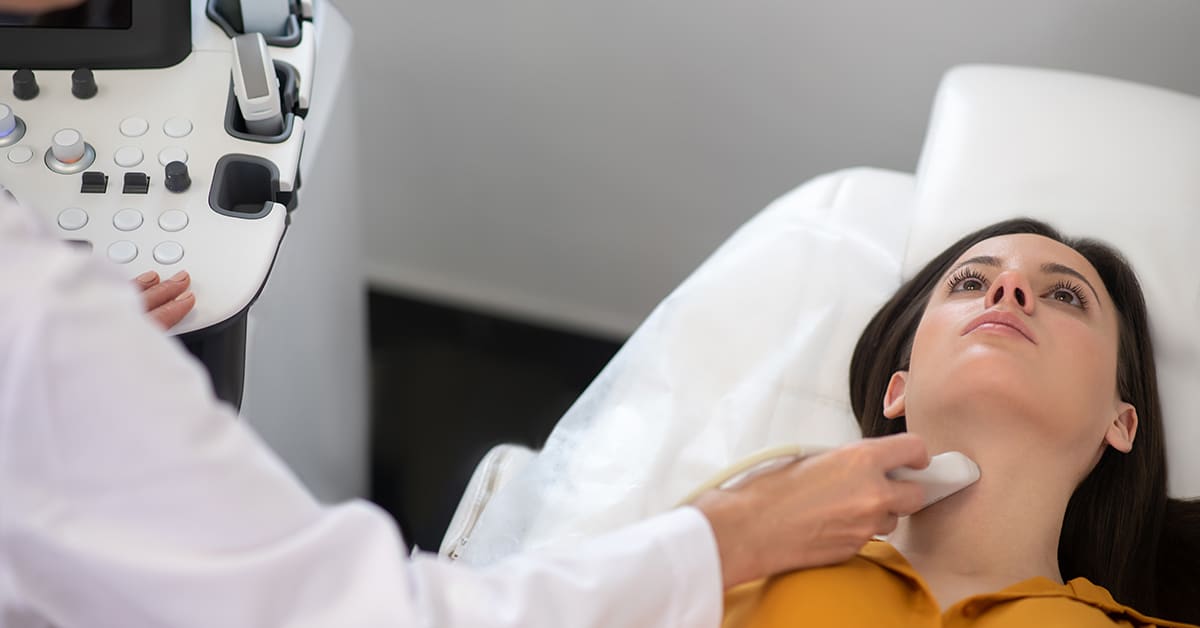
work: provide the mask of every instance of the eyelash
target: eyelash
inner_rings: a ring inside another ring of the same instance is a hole
[[[1079,307],[1084,310],[1088,309],[1089,301],[1082,288],[1075,284],[1066,280],[1060,280],[1050,289],[1050,294],[1053,294],[1059,290],[1066,290],[1072,293],[1079,301]]]
[[[968,279],[975,279],[986,285],[988,279],[982,273],[970,267],[966,267],[961,269],[950,278],[947,283],[947,291],[952,293],[959,284]]]
[[[982,283],[986,289],[987,277],[975,269],[969,267],[961,269],[947,281],[947,293],[953,293],[960,283],[968,279],[975,279]],[[1059,290],[1065,290],[1070,292],[1078,299],[1080,308],[1084,310],[1088,309],[1090,303],[1081,287],[1067,280],[1060,280],[1051,287],[1048,293],[1052,295]]]

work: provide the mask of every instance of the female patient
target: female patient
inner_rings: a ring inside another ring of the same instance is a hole
[[[1117,253],[1094,241],[1065,239],[1043,223],[1015,219],[970,234],[946,250],[899,290],[868,324],[852,356],[851,403],[866,437],[909,431],[922,435],[932,452],[961,450],[979,463],[983,475],[977,484],[901,521],[885,541],[872,541],[846,564],[794,572],[731,590],[726,599],[726,625],[924,626],[929,625],[1054,626],[1179,625],[1152,617],[1200,623],[1200,503],[1168,499],[1162,423],[1144,301],[1134,273]]]

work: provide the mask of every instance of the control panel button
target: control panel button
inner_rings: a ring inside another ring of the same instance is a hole
[[[170,192],[180,193],[185,191],[191,186],[191,181],[187,165],[180,161],[171,161],[165,165],[165,186]]]
[[[143,215],[136,209],[127,208],[119,211],[114,215],[113,221],[114,227],[121,231],[127,232],[135,230],[141,226],[143,222]]]
[[[24,164],[31,160],[34,154],[33,150],[27,146],[18,146],[11,149],[8,154],[9,161],[15,164]]]
[[[17,119],[12,109],[7,105],[0,103],[0,138],[7,137],[15,131],[17,126]]]
[[[130,117],[121,121],[120,126],[120,130],[121,134],[127,137],[138,137],[148,132],[149,124],[145,119],[138,117]]]
[[[144,194],[148,193],[149,187],[149,178],[147,174],[142,172],[127,172],[124,176],[123,194]]]
[[[137,246],[132,242],[123,240],[112,243],[107,250],[108,257],[113,261],[119,264],[123,264],[128,263],[136,259],[138,252]]]
[[[91,241],[74,239],[65,240],[65,242],[75,248],[86,252],[91,253],[93,249],[93,245]]]
[[[70,128],[63,128],[54,134],[51,148],[47,150],[45,158],[46,166],[55,172],[62,174],[74,174],[83,171],[94,163],[96,156],[94,148],[83,140],[83,136],[78,130]]]
[[[65,230],[72,231],[80,229],[86,225],[88,221],[88,215],[82,208],[74,207],[70,207],[60,212],[58,216],[58,225]]]
[[[89,99],[96,95],[98,90],[93,71],[87,68],[78,68],[72,74],[72,94],[79,99]]]
[[[182,147],[173,146],[164,149],[159,153],[158,158],[160,165],[164,166],[173,161],[179,161],[185,163],[188,161],[188,153]]]
[[[141,163],[144,157],[143,153],[139,148],[131,146],[124,146],[115,151],[114,156],[114,162],[121,167],[132,167]]]
[[[168,136],[174,138],[180,138],[185,137],[191,133],[193,129],[193,125],[191,121],[185,118],[177,117],[172,117],[165,121],[163,128],[163,132]]]
[[[38,95],[40,90],[33,72],[29,69],[20,69],[15,71],[12,78],[13,82],[13,93],[16,98],[20,100],[29,100],[34,98]]]
[[[108,180],[108,176],[101,172],[95,171],[90,171],[82,173],[81,193],[90,194],[102,194],[106,192]]]
[[[68,128],[59,130],[53,137],[52,155],[59,161],[65,164],[71,164],[77,162],[85,155],[85,145],[81,132]]]
[[[11,146],[17,143],[24,137],[26,129],[25,123],[20,117],[16,116],[13,110],[7,105],[0,103],[0,147]]]
[[[158,222],[159,226],[165,231],[170,232],[177,232],[183,230],[188,225],[189,219],[187,214],[180,210],[173,209],[163,212],[160,216]]]
[[[171,241],[167,241],[159,244],[154,248],[153,255],[156,261],[165,265],[175,264],[181,260],[184,254],[184,248],[177,242]]]

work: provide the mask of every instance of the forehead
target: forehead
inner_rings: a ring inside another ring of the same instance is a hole
[[[1045,263],[1056,263],[1068,266],[1079,272],[1093,282],[1099,282],[1100,278],[1094,267],[1078,252],[1066,245],[1046,237],[1032,234],[1014,234],[994,237],[980,242],[972,246],[955,260],[954,266],[974,257],[987,256],[998,258],[1005,268],[1012,268],[1020,266],[1039,266]]]

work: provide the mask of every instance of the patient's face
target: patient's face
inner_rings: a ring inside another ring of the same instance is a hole
[[[887,415],[906,414],[908,429],[925,437],[934,451],[993,447],[1022,447],[1033,456],[1050,448],[1058,454],[1076,454],[1082,475],[1105,441],[1112,421],[1125,407],[1117,393],[1118,320],[1113,303],[1096,271],[1084,257],[1067,246],[1044,237],[1024,234],[998,237],[977,244],[959,258],[936,286],[915,335],[909,373],[894,378],[889,400],[903,392],[902,408],[890,407]]]

